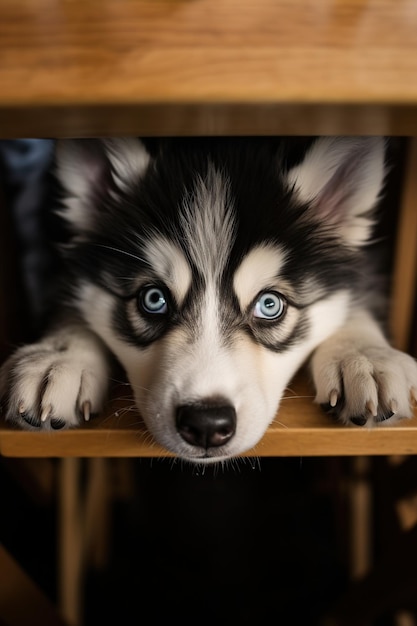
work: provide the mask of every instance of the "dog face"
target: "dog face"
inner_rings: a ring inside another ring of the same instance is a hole
[[[289,380],[315,347],[342,325],[355,303],[360,284],[362,246],[368,241],[372,224],[370,212],[379,197],[384,175],[384,147],[381,139],[325,139],[313,143],[301,159],[290,165],[281,144],[275,141],[223,140],[166,140],[151,154],[139,140],[109,140],[102,142],[64,142],[58,149],[57,169],[66,197],[61,213],[72,228],[72,242],[67,251],[72,303],[92,329],[102,338],[126,370],[138,407],[150,432],[160,444],[182,457],[199,462],[216,461],[236,455],[255,446],[274,417]]]

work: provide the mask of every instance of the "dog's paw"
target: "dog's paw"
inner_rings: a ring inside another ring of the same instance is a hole
[[[313,356],[312,365],[313,378],[316,386],[316,400],[324,410],[346,424],[352,424],[360,426],[391,423],[399,419],[412,417],[413,412],[411,404],[412,399],[417,400],[417,363],[411,356],[387,346],[367,347],[361,350],[353,348],[342,350],[333,345],[331,349],[327,347]]]
[[[0,370],[0,390],[2,407],[6,420],[27,430],[55,430],[69,428],[77,425],[102,409],[108,383],[107,363],[98,352],[81,345],[69,347],[51,340],[46,340],[39,343],[20,347],[4,364]]]

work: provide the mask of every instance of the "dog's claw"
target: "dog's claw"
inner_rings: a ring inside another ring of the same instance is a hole
[[[329,399],[329,403],[332,408],[333,408],[336,406],[338,399],[338,393],[336,389],[334,389],[330,392]]]
[[[366,404],[366,408],[370,415],[374,417],[377,417],[377,408],[375,404],[372,400],[369,400]]]
[[[82,406],[82,411],[84,419],[86,422],[90,420],[91,410],[91,402],[89,401],[85,401]]]
[[[49,405],[43,409],[41,415],[41,421],[42,423],[46,422],[49,417],[51,416],[52,411],[52,407],[53,406]]]
[[[398,412],[398,402],[394,399],[392,399],[390,403],[390,409],[392,414],[391,416]]]

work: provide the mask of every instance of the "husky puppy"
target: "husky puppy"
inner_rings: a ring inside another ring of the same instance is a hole
[[[295,157],[283,139],[167,139],[148,147],[138,139],[77,140],[58,142],[55,169],[64,193],[59,213],[71,228],[71,241],[63,250],[67,271],[58,324],[37,343],[19,348],[1,369],[1,384],[7,420],[29,430],[44,430],[74,427],[101,410],[108,392],[112,354],[125,369],[140,414],[157,442],[180,457],[197,462],[212,462],[235,456],[257,444],[277,412],[281,398],[292,376],[309,357],[317,401],[335,414],[342,423],[369,426],[411,416],[410,397],[417,394],[417,365],[411,357],[390,347],[372,308],[379,299],[366,255],[385,175],[385,141],[381,138],[324,138],[311,142],[307,150]]]

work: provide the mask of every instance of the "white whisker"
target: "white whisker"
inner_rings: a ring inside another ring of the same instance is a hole
[[[149,263],[147,259],[134,254],[113,246],[103,244],[95,243],[91,243],[90,245],[97,247],[98,247],[112,251],[127,256],[147,265],[149,265]]]

